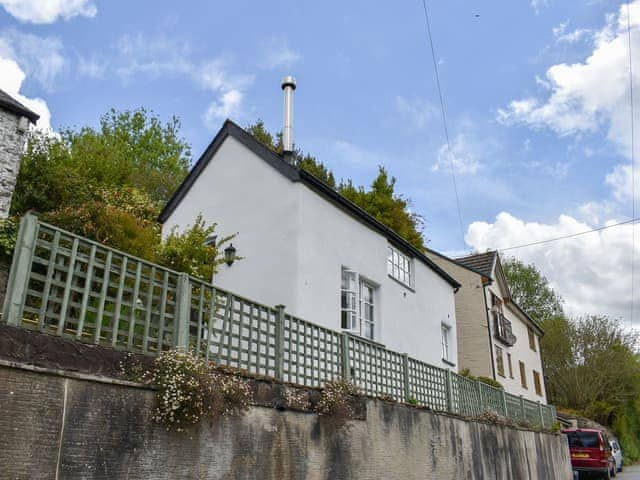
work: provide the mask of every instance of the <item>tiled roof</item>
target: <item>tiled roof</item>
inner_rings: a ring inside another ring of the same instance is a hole
[[[492,272],[497,252],[495,251],[490,251],[485,253],[471,255],[454,259],[455,261],[476,271],[482,274],[488,278],[492,278]]]
[[[27,117],[34,125],[39,118],[39,115],[34,112],[26,107],[16,100],[11,96],[4,91],[0,89],[0,107],[15,113],[19,115]]]

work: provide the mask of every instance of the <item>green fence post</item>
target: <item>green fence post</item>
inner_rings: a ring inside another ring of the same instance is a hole
[[[525,421],[527,420],[526,415],[525,404],[523,395],[520,395],[520,405],[522,417],[522,420]]]
[[[542,405],[539,400],[538,402],[538,406],[540,421],[541,428],[543,429],[545,428],[544,421],[544,417],[543,412]]]
[[[190,286],[189,275],[185,273],[180,273],[178,279],[176,291],[176,319],[175,317],[176,332],[174,346],[179,349],[188,350],[189,346],[189,331],[190,323],[191,301],[191,290]]]
[[[347,333],[343,332],[341,335],[342,355],[341,354],[342,359],[341,363],[342,369],[342,375],[343,379],[347,380],[351,380],[350,362],[349,347],[349,338]]]
[[[448,412],[453,413],[455,412],[454,404],[453,399],[453,389],[452,374],[451,370],[447,369],[446,371],[446,388],[447,410]]]
[[[504,414],[505,418],[509,416],[508,412],[507,401],[506,393],[503,387],[502,392],[502,402]]]
[[[276,311],[275,324],[275,377],[280,380],[283,380],[284,366],[284,333],[285,311],[285,305],[280,304],[275,306]]]
[[[18,326],[21,324],[25,300],[31,272],[32,262],[37,240],[38,230],[38,217],[31,213],[27,213],[21,220],[13,257],[3,308],[3,320],[9,325]]]
[[[402,354],[403,374],[404,402],[408,402],[411,395],[410,389],[409,372],[409,365],[408,356],[407,352]]]
[[[478,395],[478,399],[480,410],[479,409],[479,414],[485,413],[486,409],[484,403],[484,396],[482,390],[481,382],[480,382],[476,380],[475,382]]]

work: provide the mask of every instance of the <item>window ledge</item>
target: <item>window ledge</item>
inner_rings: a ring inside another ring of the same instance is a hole
[[[399,280],[392,276],[393,275],[388,274],[387,276],[396,283],[415,294],[415,289],[412,287]]]

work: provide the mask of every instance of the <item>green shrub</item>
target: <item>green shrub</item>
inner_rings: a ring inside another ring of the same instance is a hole
[[[474,381],[478,381],[485,384],[498,388],[502,389],[504,388],[500,382],[489,377],[481,376],[476,377],[471,373],[469,368],[465,368],[459,372],[459,375]]]
[[[503,389],[503,387],[501,383],[491,378],[483,376],[480,376],[475,379],[478,381],[494,387],[497,388]]]
[[[11,259],[15,246],[19,224],[18,220],[14,217],[10,217],[6,219],[0,220],[0,263],[10,264]]]

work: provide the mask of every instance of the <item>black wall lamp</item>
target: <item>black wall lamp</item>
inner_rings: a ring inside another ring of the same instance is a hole
[[[230,266],[233,264],[236,257],[236,248],[232,245],[234,244],[230,244],[227,248],[224,249],[224,258],[227,265]]]

